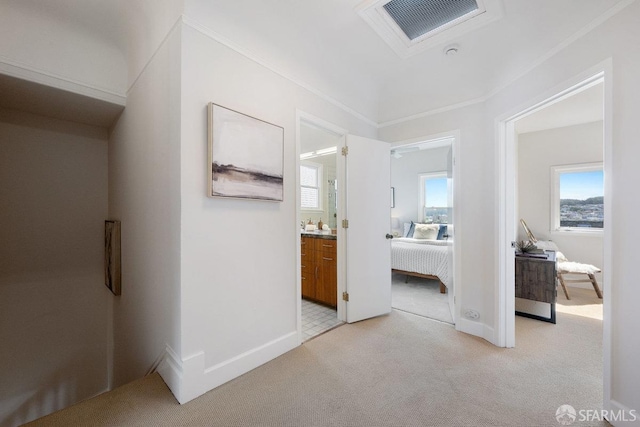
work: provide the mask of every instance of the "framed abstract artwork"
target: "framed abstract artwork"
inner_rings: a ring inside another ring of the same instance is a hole
[[[252,199],[270,201],[283,201],[283,166],[284,128],[213,103],[209,103],[208,108],[208,196],[241,199]]]

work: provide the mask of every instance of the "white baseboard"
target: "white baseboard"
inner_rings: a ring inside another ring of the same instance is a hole
[[[616,427],[619,426],[640,426],[640,410],[634,410],[612,399],[611,398],[610,402],[610,409],[613,413],[613,415],[619,417],[615,420],[613,416],[609,416],[607,420],[610,424]]]
[[[494,334],[495,332],[493,328],[485,324],[480,322],[476,322],[465,318],[460,318],[456,325],[456,329],[459,331],[482,338],[495,345],[498,345],[494,341]]]
[[[467,319],[461,317],[458,321],[456,325],[458,330],[465,333],[479,337],[483,337],[484,333],[484,324]]]
[[[297,347],[300,343],[297,330],[269,342],[211,367],[205,369],[205,352],[199,352],[181,360],[171,348],[167,345],[167,354],[158,371],[178,401],[183,404],[259,366]]]

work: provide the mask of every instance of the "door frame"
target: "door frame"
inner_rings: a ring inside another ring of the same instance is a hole
[[[511,247],[511,242],[515,240],[517,227],[516,208],[516,148],[515,121],[563,99],[586,87],[600,82],[604,83],[604,100],[603,139],[605,186],[604,212],[606,218],[613,218],[612,190],[613,162],[612,158],[613,132],[612,61],[608,59],[559,85],[547,91],[510,112],[497,118],[495,122],[497,139],[497,163],[499,175],[497,191],[498,206],[497,225],[497,275],[498,280],[496,296],[495,329],[494,344],[501,347],[515,347],[515,314],[514,251]],[[611,380],[612,324],[611,302],[615,289],[611,274],[613,238],[611,221],[605,221],[603,233],[603,280],[607,287],[607,291],[603,301],[603,367],[604,409],[611,410]]]
[[[301,234],[298,229],[301,220],[301,212],[300,205],[301,201],[300,186],[300,164],[301,144],[300,129],[302,122],[341,137],[341,142],[337,148],[336,159],[336,174],[338,183],[345,182],[344,172],[340,167],[340,151],[345,145],[347,130],[318,117],[296,108],[295,164],[296,168],[295,174],[296,190],[295,210],[296,262],[296,324],[299,343],[302,343],[301,294]],[[339,202],[337,224],[338,231],[337,240],[337,253],[338,265],[337,291],[338,295],[337,310],[337,319],[346,322],[346,303],[340,297],[345,290],[345,280],[346,274],[344,258],[346,249],[343,235],[339,226],[340,218],[344,216],[341,212],[344,207],[342,191],[339,190],[338,198]]]
[[[460,330],[460,310],[459,303],[462,299],[462,287],[460,283],[461,274],[460,261],[462,244],[459,242],[463,235],[460,225],[461,223],[460,209],[456,209],[460,204],[460,193],[459,189],[460,177],[460,130],[453,130],[394,142],[391,143],[391,149],[403,147],[407,147],[421,143],[433,143],[434,145],[443,140],[448,139],[452,139],[452,183],[453,201],[452,205],[453,215],[453,232],[454,236],[453,251],[453,276],[452,281],[454,285],[450,296],[453,300],[452,315],[454,324],[456,330]]]

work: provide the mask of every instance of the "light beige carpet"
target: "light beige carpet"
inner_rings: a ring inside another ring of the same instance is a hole
[[[365,426],[559,426],[554,414],[560,405],[569,404],[578,409],[600,409],[602,401],[601,321],[588,317],[558,312],[558,325],[517,317],[517,347],[513,349],[497,348],[481,339],[457,332],[449,325],[395,310],[390,315],[340,327],[308,342],[284,355],[182,406],[178,404],[157,373],[34,422],[33,426]],[[587,425],[607,425],[595,422]]]
[[[449,306],[448,299],[448,294],[441,294],[439,288],[439,282],[435,280],[426,279],[410,276],[406,284],[406,275],[394,273],[392,275],[392,307],[396,309],[452,324],[453,320]]]

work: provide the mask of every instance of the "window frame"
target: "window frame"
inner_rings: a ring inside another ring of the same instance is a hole
[[[303,207],[302,204],[302,194],[299,200],[301,201],[300,209],[304,211],[308,211],[321,212],[324,210],[323,203],[323,179],[324,173],[322,164],[305,160],[300,162],[300,167],[308,167],[316,169],[317,179],[317,187],[311,186],[307,186],[302,184],[302,180],[300,180],[300,188],[301,194],[302,192],[302,188],[308,188],[317,189],[318,193],[318,207],[311,208]]]
[[[425,184],[427,180],[432,179],[436,179],[443,178],[448,179],[448,174],[446,170],[444,171],[438,171],[418,174],[418,190],[419,194],[418,201],[418,222],[422,222],[426,219],[425,208],[426,208],[425,203],[426,202],[425,198],[426,194],[425,189]],[[442,207],[449,209],[449,206],[444,206]],[[449,201],[448,199],[447,204],[448,205]],[[446,189],[449,191],[449,188]]]
[[[551,166],[550,171],[551,176],[550,207],[550,232],[560,234],[569,233],[574,234],[594,235],[603,234],[604,228],[565,227],[560,225],[560,175],[564,173],[581,172],[602,171],[604,175],[604,166],[603,162],[592,162],[577,164]]]

